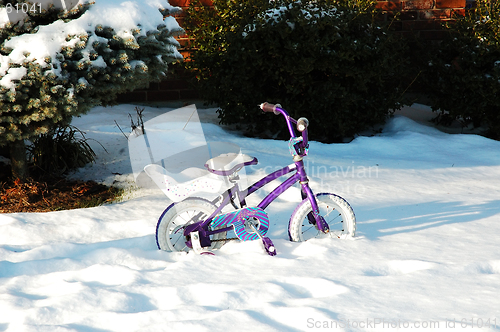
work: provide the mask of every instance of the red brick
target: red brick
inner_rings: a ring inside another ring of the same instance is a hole
[[[430,9],[434,8],[434,0],[408,0],[403,3],[403,10],[417,10]]]
[[[190,1],[188,0],[169,0],[170,5],[175,6],[181,7],[185,7],[188,6]]]
[[[179,25],[179,26],[183,27],[185,19],[185,15],[180,16],[179,14],[179,16],[175,15],[175,18],[177,22]]]
[[[179,43],[182,46],[180,47],[185,47],[191,44],[191,40],[186,34],[182,34],[180,35],[175,37],[175,38]]]
[[[443,10],[430,10],[420,11],[419,14],[419,18],[422,19],[426,20],[435,19],[441,20],[443,19],[447,19],[451,18],[451,9],[445,9]]]
[[[191,52],[187,50],[179,50],[179,52],[183,57],[183,61],[189,61],[190,59]]]
[[[183,9],[183,11],[178,12],[172,15],[172,16],[176,18],[177,20],[182,19],[188,15],[186,13]],[[184,8],[186,7],[182,7],[181,9]]]
[[[399,11],[402,9],[402,5],[401,1],[378,1],[376,5],[377,8],[382,10],[385,11]]]
[[[465,15],[466,10],[464,9],[452,9],[451,12],[451,16],[452,18],[456,16],[464,17]]]
[[[429,30],[433,30],[440,29],[440,24],[438,21],[428,20],[426,21],[404,21],[403,24],[403,30],[411,30],[416,31],[416,30],[420,31]]]
[[[176,39],[182,47],[186,47],[190,46],[191,42],[191,39],[184,35],[176,38]]]
[[[175,6],[182,7],[188,7],[191,1],[189,0],[169,0],[170,5]],[[206,6],[213,6],[213,4],[211,0],[202,0],[201,3]]]
[[[466,0],[436,0],[436,8],[442,9],[445,8],[465,8]]]
[[[402,21],[409,20],[416,20],[418,17],[418,11],[404,11],[400,13],[399,19],[404,20]]]

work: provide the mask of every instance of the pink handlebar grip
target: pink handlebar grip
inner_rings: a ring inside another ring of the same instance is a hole
[[[282,107],[278,104],[271,104],[267,102],[265,102],[261,104],[260,107],[264,112],[272,112],[277,115],[281,113],[276,110],[277,107]]]

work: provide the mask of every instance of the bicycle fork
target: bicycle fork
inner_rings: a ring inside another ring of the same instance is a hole
[[[312,212],[307,215],[310,224],[314,225],[317,229],[325,234],[329,232],[329,227],[327,223],[323,217],[320,213],[316,198],[309,185],[309,180],[305,171],[303,160],[295,161],[297,168],[297,172],[299,175],[299,182],[301,186],[301,191],[302,199],[308,198],[311,204]]]

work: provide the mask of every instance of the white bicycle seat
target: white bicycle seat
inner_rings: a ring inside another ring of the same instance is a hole
[[[226,190],[232,185],[223,179],[225,178],[215,177],[206,170],[195,168],[189,168],[179,173],[174,174],[169,172],[162,166],[155,164],[151,164],[144,167],[144,171],[163,192],[168,198],[175,202],[178,202],[195,194],[202,193],[215,193],[219,194],[221,191]]]
[[[229,176],[238,171],[242,168],[246,166],[252,165],[256,165],[258,162],[257,158],[245,154],[237,153],[229,153],[225,154],[222,154],[207,161],[205,166],[209,172],[222,176]]]

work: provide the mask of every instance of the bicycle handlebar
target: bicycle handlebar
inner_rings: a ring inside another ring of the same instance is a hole
[[[305,118],[301,118],[297,120],[291,118],[285,110],[281,108],[281,105],[277,104],[272,104],[265,102],[260,105],[260,108],[265,112],[271,112],[277,115],[282,114],[285,118],[289,130],[290,136],[292,139],[296,137],[295,131],[293,127],[293,123],[297,124],[297,129],[301,134],[303,140],[295,145],[296,148],[299,155],[304,156],[307,154],[308,141],[308,137],[307,128],[310,122]]]

